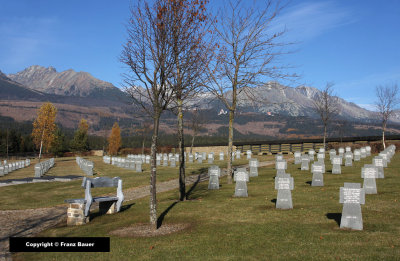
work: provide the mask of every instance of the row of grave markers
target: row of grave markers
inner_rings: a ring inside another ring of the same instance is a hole
[[[54,166],[54,158],[51,158],[51,159],[35,164],[34,170],[35,172],[34,176],[35,178],[39,178],[45,174],[48,170]]]
[[[259,164],[258,159],[252,158],[249,161],[249,171],[245,168],[237,168],[234,172],[235,189],[234,196],[237,197],[248,197],[247,182],[249,182],[251,177],[258,177],[258,168]],[[219,189],[219,178],[221,175],[221,171],[218,166],[212,165],[214,166],[209,167],[208,171],[209,181],[208,189],[215,190]]]
[[[8,162],[5,160],[4,160],[2,165],[0,161],[0,176],[4,176],[12,172],[13,171],[26,167],[30,166],[30,159],[25,159],[27,160],[21,160],[14,162]]]
[[[131,170],[135,170],[137,172],[141,172],[143,171],[142,167],[142,163],[143,163],[141,158],[137,158],[129,157],[130,158],[115,157],[103,156],[103,161],[108,164],[111,164],[118,167],[127,169]]]
[[[76,157],[76,162],[80,168],[84,171],[86,175],[93,176],[93,173],[94,165],[93,161],[87,160],[80,157]]]

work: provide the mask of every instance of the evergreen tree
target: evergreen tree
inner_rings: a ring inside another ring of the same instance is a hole
[[[88,130],[89,126],[86,120],[82,118],[79,125],[78,129],[75,133],[74,138],[72,142],[71,146],[73,150],[81,152],[88,151],[89,149],[88,134]]]

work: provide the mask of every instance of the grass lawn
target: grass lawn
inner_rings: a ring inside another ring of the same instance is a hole
[[[162,224],[173,224],[182,223],[190,225],[187,229],[173,234],[148,238],[129,238],[110,236],[110,232],[125,227],[149,222],[148,198],[123,203],[127,209],[117,214],[96,216],[89,224],[77,227],[68,227],[64,224],[43,232],[40,236],[64,236],[69,237],[78,236],[89,237],[100,236],[111,237],[111,253],[20,253],[12,256],[17,260],[202,260],[400,260],[400,208],[399,204],[400,186],[400,157],[397,153],[385,171],[385,179],[377,179],[378,195],[366,195],[366,204],[362,206],[364,231],[339,230],[342,206],[339,202],[339,188],[346,182],[355,182],[362,183],[361,168],[365,163],[371,163],[372,156],[356,163],[351,167],[342,167],[342,175],[330,175],[331,165],[326,161],[326,173],[324,177],[325,187],[311,187],[308,183],[312,177],[310,171],[299,171],[300,165],[288,164],[288,172],[294,177],[295,187],[292,193],[294,210],[276,210],[274,202],[277,192],[274,187],[275,170],[270,167],[259,168],[259,177],[252,178],[248,185],[249,198],[233,198],[235,184],[227,185],[225,179],[221,179],[221,190],[207,191],[207,182],[199,183],[193,190],[188,201],[176,203],[178,190],[158,194],[158,215],[165,214]]]
[[[63,203],[65,199],[80,198],[84,197],[84,189],[81,188],[81,180],[67,182],[44,182],[15,185],[0,187],[0,210],[34,208],[55,206]],[[95,166],[94,171],[94,177],[100,176],[119,177],[123,180],[123,189],[142,186],[149,185],[150,173],[150,164],[142,164],[143,169],[143,173],[138,173],[132,170],[123,169],[103,162],[101,157],[88,157],[88,159],[93,161]],[[67,158],[56,158],[55,166],[44,175],[51,176],[80,175],[85,177],[85,173],[77,165],[74,156]],[[178,178],[179,172],[178,166],[174,168],[161,166],[157,168],[157,182],[161,182]],[[32,161],[29,167],[14,171],[3,177],[0,177],[0,180],[24,178],[34,176],[34,166],[37,161]],[[206,171],[210,165],[203,161],[203,164],[193,163],[187,163],[186,171],[187,176],[201,173]],[[95,193],[111,193],[115,194],[115,188],[98,188]],[[242,159],[234,161],[234,165],[242,165],[249,162],[242,155]],[[257,156],[260,161],[272,160],[273,156]],[[222,161],[215,161],[214,164],[222,167],[226,167],[226,162]]]

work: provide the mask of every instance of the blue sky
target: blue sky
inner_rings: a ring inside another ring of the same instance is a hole
[[[368,108],[375,102],[374,87],[381,84],[400,83],[400,1],[396,0],[377,1],[373,0],[326,1],[320,0],[308,1],[292,0],[284,10],[277,21],[277,27],[285,25],[289,32],[285,36],[287,41],[298,42],[295,46],[296,52],[285,57],[282,61],[295,66],[295,71],[303,77],[297,82],[322,89],[327,82],[334,82],[336,94],[345,99]],[[117,60],[127,35],[124,26],[129,16],[129,1],[83,0],[58,1],[50,0],[0,0],[0,70],[7,74],[18,72],[31,65],[53,66],[59,71],[70,69],[89,72],[94,76],[120,87],[123,65]]]

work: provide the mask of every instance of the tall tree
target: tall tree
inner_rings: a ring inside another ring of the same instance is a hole
[[[208,68],[209,76],[209,81],[206,86],[225,106],[229,112],[229,120],[227,182],[232,184],[232,165],[233,131],[235,113],[237,109],[239,99],[250,99],[259,102],[254,94],[252,87],[264,87],[264,83],[272,79],[279,79],[286,78],[291,75],[282,73],[286,66],[280,65],[279,59],[284,53],[284,47],[290,43],[279,42],[285,31],[277,29],[273,23],[276,19],[282,8],[279,1],[268,0],[266,1],[252,1],[230,0],[223,3],[223,9],[220,11],[212,30],[215,32],[218,51],[213,61]]]
[[[33,129],[32,134],[33,140],[37,148],[40,148],[39,153],[39,163],[41,158],[42,152],[44,147],[46,152],[51,146],[51,144],[54,138],[54,132],[56,128],[55,122],[57,111],[56,107],[50,102],[46,102],[40,107],[38,111],[38,115],[33,124]]]
[[[201,130],[204,123],[204,119],[200,113],[197,109],[193,109],[191,113],[191,118],[190,116],[188,127],[191,129],[192,133],[192,138],[191,142],[190,153],[192,153],[195,138],[199,132]]]
[[[178,144],[180,156],[179,169],[179,180],[180,200],[186,200],[185,175],[185,163],[184,122],[184,109],[185,101],[191,100],[200,90],[200,84],[201,76],[204,72],[208,59],[211,54],[210,44],[205,41],[208,33],[209,21],[206,12],[206,6],[209,1],[187,0],[165,0],[167,20],[171,23],[168,33],[173,52],[173,57],[174,65],[172,77],[167,80],[175,92],[174,101],[176,108],[178,131]]]
[[[375,90],[378,99],[375,104],[381,120],[382,128],[382,141],[384,148],[386,148],[385,139],[385,133],[388,121],[393,114],[394,111],[397,107],[400,101],[399,96],[398,98],[399,89],[397,84],[389,84],[385,86],[377,86]]]
[[[117,122],[115,122],[112,128],[111,133],[108,140],[108,153],[111,155],[117,155],[118,152],[121,146],[121,133],[120,128]]]
[[[146,2],[138,1],[131,8],[130,17],[127,26],[127,41],[123,46],[123,50],[120,58],[121,62],[127,66],[128,71],[124,76],[124,83],[133,103],[144,113],[153,119],[153,131],[151,143],[150,207],[150,223],[153,229],[157,229],[156,172],[156,155],[158,144],[159,123],[162,112],[166,110],[171,103],[173,95],[173,89],[167,84],[167,79],[171,77],[174,63],[173,58],[168,31],[171,24],[168,20],[167,9],[167,3],[163,0],[155,0],[151,6]]]
[[[74,135],[74,138],[72,142],[72,148],[76,151],[82,152],[84,151],[88,151],[89,149],[88,132],[89,126],[87,120],[86,121],[83,117],[80,122],[77,130]]]
[[[327,129],[328,125],[332,120],[339,113],[339,109],[338,97],[333,95],[333,83],[327,83],[325,87],[322,91],[317,94],[313,101],[313,105],[315,110],[320,117],[323,124],[323,145],[326,150],[326,143]]]

